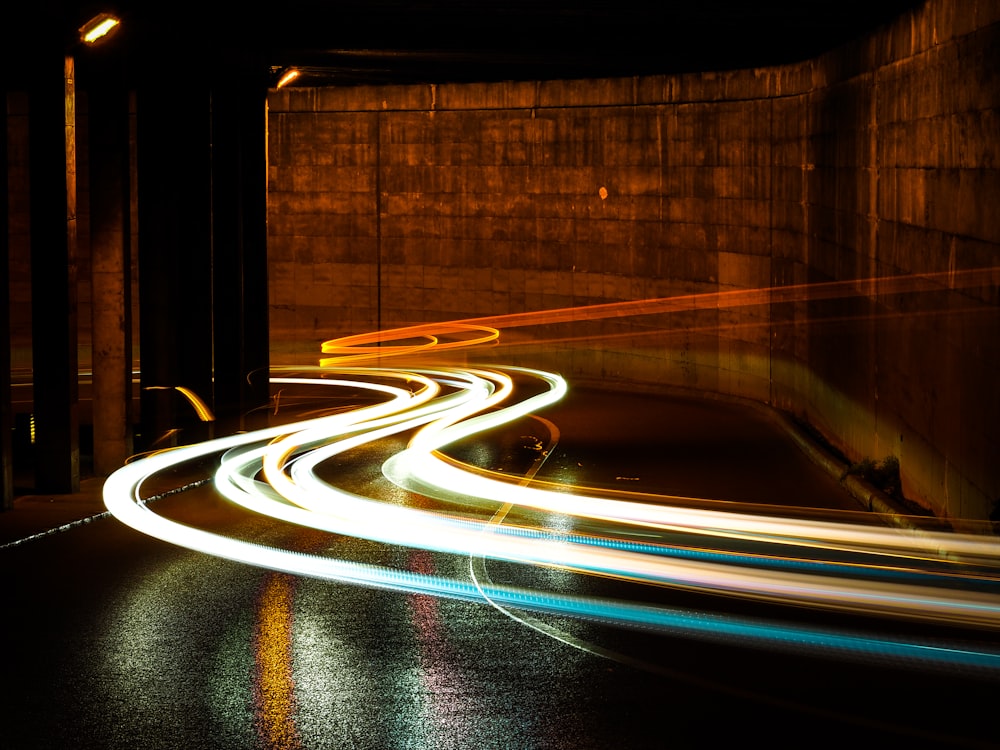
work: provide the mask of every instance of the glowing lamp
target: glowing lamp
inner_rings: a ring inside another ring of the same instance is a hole
[[[300,71],[295,68],[288,68],[281,76],[276,85],[278,89],[288,84],[300,76]]]
[[[96,16],[90,20],[79,29],[81,40],[88,44],[93,44],[106,36],[110,33],[120,24],[120,20],[116,17],[108,13],[103,13]]]

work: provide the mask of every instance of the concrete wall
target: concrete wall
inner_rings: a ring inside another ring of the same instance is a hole
[[[717,73],[602,80],[280,90],[269,96],[269,238],[272,337],[276,355],[316,357],[319,342],[335,336],[426,322],[649,300],[605,316],[581,309],[573,325],[544,319],[511,330],[500,353],[558,369],[570,376],[696,388],[765,401],[811,422],[851,459],[898,456],[906,493],[943,516],[985,518],[1000,495],[1000,403],[994,382],[1000,367],[1000,179],[997,166],[1000,87],[1000,2],[933,0],[865,40],[796,66]]]

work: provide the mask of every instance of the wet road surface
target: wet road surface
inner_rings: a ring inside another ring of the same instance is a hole
[[[1,635],[4,645],[1,748],[642,748],[716,746],[725,742],[747,746],[787,747],[842,742],[918,747],[996,747],[995,723],[981,699],[996,692],[995,678],[896,664],[876,653],[864,663],[745,647],[737,640],[708,642],[570,617],[503,611],[488,604],[401,593],[277,573],[174,547],[106,518],[0,551],[4,574]],[[582,391],[543,414],[561,433],[538,478],[583,485],[740,501],[854,510],[854,500],[764,418],[724,404]],[[462,578],[475,574],[497,583],[696,607],[712,598],[580,574],[385,545],[292,527],[236,509],[203,484],[155,501],[157,512],[203,529],[306,551],[333,551],[350,559]],[[455,450],[491,469],[528,459],[546,439],[543,423],[528,417],[488,446],[466,446]],[[343,459],[338,471],[359,491],[381,481],[370,462]],[[546,517],[552,528],[573,526],[566,518]],[[725,606],[756,615],[753,603]],[[176,484],[200,478],[196,466]],[[810,617],[822,623],[838,619],[821,612]]]

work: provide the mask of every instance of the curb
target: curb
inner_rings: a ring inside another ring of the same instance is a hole
[[[778,425],[810,459],[828,473],[854,497],[863,510],[877,515],[888,525],[915,531],[921,530],[921,526],[914,522],[912,514],[899,507],[892,498],[856,476],[847,474],[850,466],[828,452],[795,423],[787,413],[760,401],[731,395],[674,386],[634,383],[628,383],[627,389],[636,393],[649,393],[731,403],[752,408]],[[582,386],[607,389],[607,383],[599,379],[583,377],[573,378],[573,382]],[[931,516],[929,520],[940,522],[939,518]]]
[[[873,486],[854,475],[847,474],[850,467],[830,454],[805,433],[786,413],[767,405],[754,402],[748,402],[760,410],[768,413],[786,432],[807,456],[836,479],[857,500],[864,510],[876,514],[889,524],[904,529],[919,530],[920,526],[913,521],[910,515],[896,505],[890,497]]]

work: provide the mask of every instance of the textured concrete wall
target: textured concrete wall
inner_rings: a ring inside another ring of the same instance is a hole
[[[684,386],[753,398],[795,413],[821,429],[850,459],[900,457],[907,494],[944,515],[984,518],[1000,494],[998,405],[1000,221],[994,208],[1000,196],[997,167],[1000,3],[934,0],[864,41],[796,66],[722,73],[603,80],[330,89],[284,89],[270,94],[269,198],[272,328],[275,346],[314,356],[318,342],[334,336],[416,323],[680,296],[685,305],[647,305],[642,314],[513,331],[506,356],[523,343],[526,358],[577,376]],[[896,278],[930,273],[901,290]]]
[[[902,464],[905,492],[943,515],[984,518],[1000,497],[996,459],[1000,454],[1000,398],[992,374],[1000,364],[1000,318],[997,267],[1000,260],[1000,216],[990,208],[1000,197],[1000,173],[997,169],[1000,32],[1000,3],[930,2],[877,35],[809,64],[818,83],[800,96],[774,103],[800,113],[780,120],[809,124],[789,139],[801,153],[788,152],[787,168],[800,159],[804,169],[799,212],[793,204],[794,187],[780,212],[783,243],[774,242],[775,283],[876,278],[878,282],[857,298],[809,303],[797,315],[809,323],[776,340],[771,362],[781,375],[775,378],[774,403],[805,415],[852,457],[897,455]],[[916,293],[897,292],[899,276],[927,275]]]

